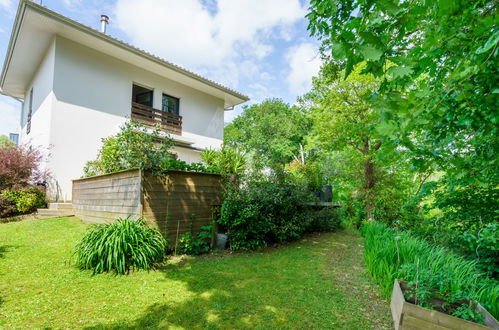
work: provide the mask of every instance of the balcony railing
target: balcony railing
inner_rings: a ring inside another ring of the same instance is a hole
[[[145,125],[150,127],[154,127],[159,126],[160,129],[176,135],[181,135],[182,131],[182,116],[160,110],[144,105],[132,101],[131,110],[131,118]]]

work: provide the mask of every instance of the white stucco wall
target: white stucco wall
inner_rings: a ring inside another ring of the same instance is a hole
[[[71,180],[80,177],[85,163],[94,159],[101,144],[101,138],[115,134],[121,125],[130,115],[132,86],[134,82],[154,89],[154,108],[161,108],[161,95],[164,93],[180,99],[180,114],[183,118],[182,136],[196,142],[191,147],[200,148],[217,148],[221,145],[223,137],[223,120],[224,116],[223,101],[209,95],[93,50],[61,37],[57,37],[52,55],[53,71],[53,94],[48,93],[50,102],[46,104],[51,113],[45,131],[50,133],[48,139],[51,146],[51,158],[48,165],[54,174],[60,188],[59,199],[71,200]],[[199,152],[183,148],[176,148],[179,158],[188,162],[199,161]],[[43,68],[50,69],[48,65],[44,63]]]
[[[39,147],[42,152],[48,157],[50,152],[50,138],[49,134],[51,126],[51,116],[54,99],[53,89],[54,73],[55,51],[55,38],[47,50],[39,66],[27,88],[21,113],[21,123],[20,144],[31,144]],[[30,91],[33,90],[31,125],[31,130],[27,134],[27,122],[30,100]]]

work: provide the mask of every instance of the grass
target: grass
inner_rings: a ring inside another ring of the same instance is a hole
[[[363,226],[362,231],[365,238],[367,267],[370,273],[381,286],[385,295],[389,296],[396,278],[411,281],[415,280],[418,272],[426,272],[438,279],[439,289],[446,292],[474,297],[496,317],[499,317],[499,281],[489,278],[479,270],[475,261],[465,259],[445,248],[433,246],[428,242],[410,235],[404,232],[398,232],[381,223],[373,222]]]
[[[172,258],[159,269],[151,271],[138,271],[126,276],[107,274],[92,275],[92,271],[80,271],[68,263],[75,244],[84,234],[87,227],[76,218],[53,219],[0,224],[0,328],[48,327],[57,328],[305,328],[325,328],[366,329],[391,327],[388,302],[376,294],[363,265],[363,239],[354,230],[346,230],[336,233],[313,236],[291,245],[254,253],[216,254],[193,258],[181,257]]]

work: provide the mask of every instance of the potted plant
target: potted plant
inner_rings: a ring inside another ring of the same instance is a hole
[[[450,291],[439,289],[429,285],[428,277],[424,277],[418,274],[417,279],[409,282],[399,280],[395,279],[391,300],[391,308],[395,329],[478,329],[499,329],[499,324],[487,310],[470,297],[465,297],[460,294],[450,293]],[[428,273],[429,277],[434,276]]]

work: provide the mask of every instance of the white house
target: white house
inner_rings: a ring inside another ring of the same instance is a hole
[[[102,138],[115,134],[121,124],[131,117],[147,123],[160,123],[163,129],[170,132],[175,144],[174,152],[183,160],[190,162],[199,161],[200,153],[205,148],[218,148],[222,143],[225,111],[248,100],[246,96],[114,38],[104,33],[88,27],[28,0],[21,0],[18,9],[0,79],[0,87],[3,93],[23,100],[21,118],[20,143],[29,143],[49,149],[50,155],[47,165],[55,178],[50,188],[51,197],[60,200],[71,200],[71,180],[81,177],[84,165],[87,161],[95,159]],[[157,42],[169,42],[164,39]]]

